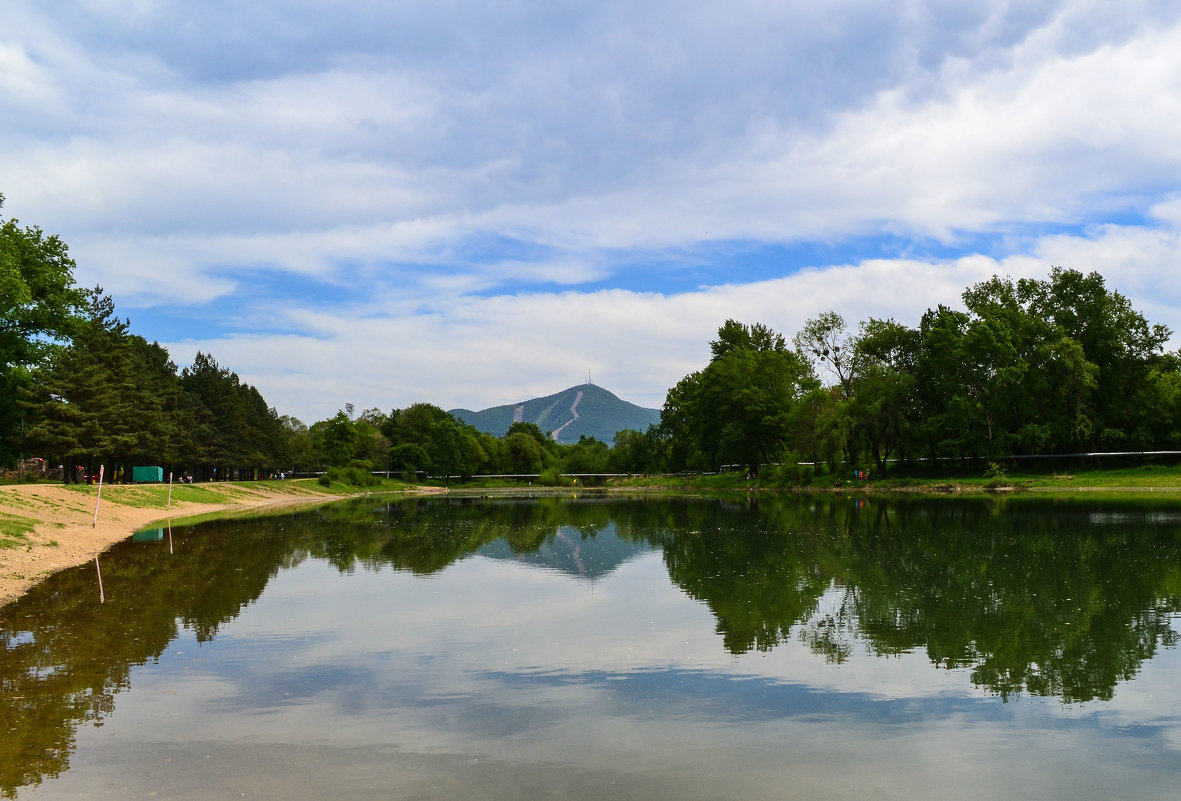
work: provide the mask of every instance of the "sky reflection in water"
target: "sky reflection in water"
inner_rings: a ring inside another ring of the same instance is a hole
[[[687,500],[579,501],[547,499],[541,502],[456,501],[342,505],[286,518],[232,521],[175,531],[176,556],[163,543],[128,543],[103,558],[107,604],[94,604],[93,575],[79,569],[3,612],[3,678],[49,721],[100,661],[109,707],[87,716],[63,711],[59,725],[76,734],[53,776],[6,786],[20,798],[90,797],[417,798],[947,798],[1173,798],[1181,784],[1181,692],[1176,641],[1181,527],[1162,507],[880,501],[860,510],[844,499],[786,499],[759,504]],[[31,675],[27,651],[54,638],[41,627],[68,626],[79,619],[72,653],[43,649],[72,690],[59,696]],[[36,745],[36,734],[22,731],[24,741],[0,748],[6,766]],[[88,639],[114,614],[124,621],[103,642]],[[980,597],[978,608],[963,608],[962,597]],[[158,640],[165,619],[174,635]]]

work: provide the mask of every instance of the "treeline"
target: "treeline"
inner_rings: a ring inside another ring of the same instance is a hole
[[[871,317],[851,332],[842,316],[830,311],[807,321],[791,341],[763,325],[726,321],[711,344],[711,361],[668,390],[660,424],[645,431],[620,431],[611,444],[585,437],[570,445],[557,444],[534,424],[515,423],[502,438],[483,433],[428,402],[390,411],[345,409],[310,426],[275,411],[254,388],[201,352],[190,367],[178,370],[164,347],[131,333],[102,289],[82,290],[73,283],[74,265],[62,240],[9,219],[0,223],[0,466],[12,465],[22,452],[65,465],[66,481],[143,464],[199,479],[270,477],[283,472],[324,472],[356,482],[380,470],[403,476],[465,477],[477,474],[536,474],[553,484],[564,474],[705,471],[734,466],[782,483],[805,482],[813,470],[893,472],[1002,465],[1013,456],[1174,449],[1181,446],[1181,355],[1164,351],[1171,331],[1150,323],[1097,274],[1054,268],[1047,280],[992,278],[963,292],[963,310],[940,306],[926,311],[917,327]]]
[[[534,423],[514,422],[503,437],[491,435],[461,421],[434,404],[418,403],[401,410],[395,409],[387,414],[374,407],[354,417],[352,406],[307,428],[294,421],[290,450],[292,467],[300,472],[321,469],[325,466],[350,467],[355,471],[347,478],[354,481],[360,479],[356,471],[386,471],[405,478],[427,475],[440,478],[468,478],[474,475],[539,475],[544,483],[559,483],[563,475],[614,472],[628,472],[623,450],[613,449],[595,438],[583,436],[574,444],[557,443]]]
[[[1015,456],[1177,449],[1181,442],[1181,355],[1164,350],[1171,333],[1165,326],[1150,324],[1122,294],[1107,288],[1101,275],[1054,267],[1047,280],[992,278],[963,292],[963,310],[940,306],[926,311],[917,327],[871,317],[851,333],[841,316],[830,311],[807,321],[789,346],[784,337],[759,324],[745,325],[729,320],[719,331],[708,366],[684,378],[668,392],[660,427],[642,436],[648,459],[670,470],[712,470],[733,463],[755,474],[771,463],[784,483],[806,478],[799,462],[811,462],[831,470],[927,471],[985,462],[996,468]]]
[[[61,239],[11,219],[0,222],[0,467],[13,466],[19,456],[36,456],[63,467],[64,481],[92,481],[103,466],[106,480],[130,480],[132,465],[157,465],[181,480],[258,479],[293,471],[329,471],[356,484],[378,470],[405,476],[469,476],[477,473],[542,474],[556,483],[560,474],[605,472],[619,467],[607,444],[586,437],[571,445],[559,445],[533,424],[515,423],[504,437],[493,437],[465,424],[432,404],[422,403],[386,414],[374,408],[355,416],[351,404],[331,418],[308,425],[274,410],[257,390],[208,354],[198,353],[192,365],[179,370],[164,347],[130,332],[130,321],[117,318],[113,299],[99,288],[84,290],[74,283],[75,264]]]
[[[12,466],[20,455],[43,457],[52,465],[62,464],[65,481],[92,480],[103,466],[107,480],[129,480],[132,465],[158,465],[180,478],[186,474],[195,479],[264,477],[284,468],[289,436],[283,422],[257,391],[209,355],[198,353],[192,366],[179,371],[164,347],[129,332],[129,321],[116,317],[113,300],[99,288],[84,290],[74,283],[75,264],[61,239],[8,218],[0,226],[0,466]]]

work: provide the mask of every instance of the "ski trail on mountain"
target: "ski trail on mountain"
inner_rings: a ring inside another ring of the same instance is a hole
[[[579,390],[573,403],[570,410],[573,417],[568,421],[551,433],[551,438],[557,443],[561,431],[575,421],[580,418],[577,408],[584,395],[583,391]]]
[[[515,423],[523,421],[523,417],[525,408],[525,404],[521,404],[514,409],[514,417],[513,422]]]

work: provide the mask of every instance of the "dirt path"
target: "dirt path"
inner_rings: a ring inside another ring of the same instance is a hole
[[[322,503],[337,500],[342,496],[329,495],[291,483],[283,486],[235,484],[195,485],[176,488],[174,502],[168,507],[165,486],[104,486],[95,524],[96,487],[68,487],[56,484],[33,484],[0,486],[0,564],[0,608],[57,571],[83,563],[151,523],[219,511],[270,506]]]

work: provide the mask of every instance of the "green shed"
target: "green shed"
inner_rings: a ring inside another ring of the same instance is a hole
[[[154,466],[134,466],[132,469],[132,483],[161,483],[163,480],[163,471],[162,467]]]

